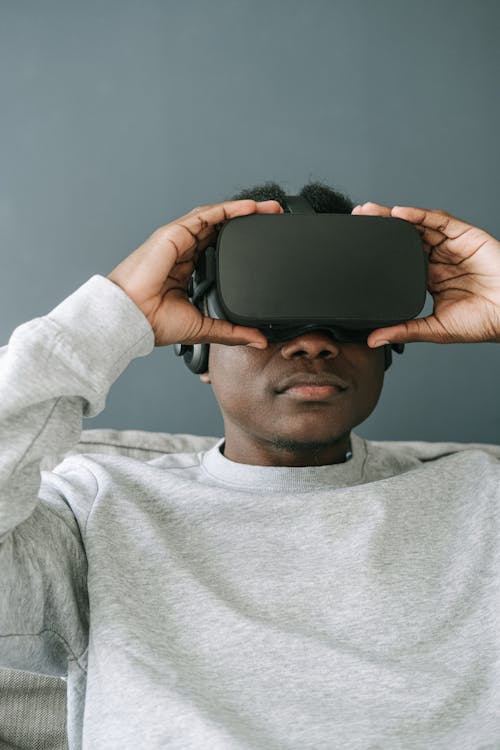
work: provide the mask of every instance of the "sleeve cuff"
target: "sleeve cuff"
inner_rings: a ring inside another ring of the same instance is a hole
[[[73,353],[83,357],[97,389],[109,388],[110,383],[114,382],[134,358],[148,355],[154,348],[154,332],[148,320],[123,290],[107,278],[100,275],[94,275],[74,292],[53,309],[46,317],[59,328],[65,343],[70,343]]]

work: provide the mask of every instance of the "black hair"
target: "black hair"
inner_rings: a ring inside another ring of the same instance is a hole
[[[306,198],[317,213],[341,213],[350,214],[355,204],[349,197],[342,193],[321,182],[310,182],[303,186],[298,194]],[[277,182],[269,181],[265,183],[244,189],[232,196],[229,200],[253,199],[257,201],[272,200],[277,200],[284,209],[287,194]]]

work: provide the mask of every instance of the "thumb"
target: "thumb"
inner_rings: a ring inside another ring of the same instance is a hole
[[[228,321],[211,318],[207,317],[203,317],[202,325],[196,337],[196,343],[217,343],[227,345],[249,345],[261,349],[266,349],[268,343],[266,337],[258,329],[234,324]]]
[[[377,329],[370,334],[367,339],[367,343],[369,347],[374,348],[385,344],[419,342],[426,342],[437,343],[442,341],[442,334],[440,338],[437,330],[435,330],[435,319],[432,315],[425,317],[412,320],[390,327]]]

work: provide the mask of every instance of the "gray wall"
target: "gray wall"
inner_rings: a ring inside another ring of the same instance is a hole
[[[45,313],[96,272],[105,275],[155,229],[200,204],[220,201],[243,187],[273,178],[292,194],[310,179],[321,179],[348,193],[354,200],[442,208],[499,236],[498,189],[498,30],[500,7],[494,0],[417,2],[356,0],[273,0],[192,2],[102,0],[14,2],[0,1],[0,87],[1,119],[0,160],[0,343],[5,344],[16,325]],[[370,439],[500,442],[500,346],[495,344],[444,345],[410,344],[388,372],[378,408],[356,432]],[[83,425],[221,435],[224,427],[211,388],[198,382],[169,347],[134,361],[112,388],[105,411]],[[430,296],[422,315],[432,311]]]

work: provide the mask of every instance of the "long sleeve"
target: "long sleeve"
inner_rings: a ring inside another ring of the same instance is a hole
[[[83,416],[92,417],[104,410],[108,390],[134,357],[147,355],[154,348],[154,334],[147,319],[121,289],[104,277],[95,275],[47,315],[27,322],[14,331],[7,346],[0,349],[0,665],[49,673],[64,674],[68,657],[77,659],[84,650],[88,624],[88,606],[86,590],[86,559],[80,518],[71,511],[73,504],[89,512],[95,495],[96,484],[88,469],[60,478],[46,499],[42,500],[40,462],[44,456],[69,450],[80,438]]]

